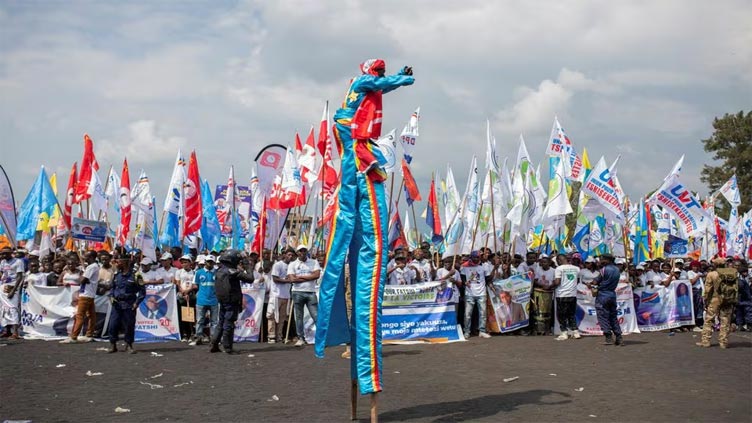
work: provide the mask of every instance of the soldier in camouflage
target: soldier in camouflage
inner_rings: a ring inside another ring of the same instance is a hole
[[[737,280],[739,276],[737,270],[731,267],[726,267],[726,260],[718,258],[712,261],[716,269],[708,273],[704,283],[704,300],[706,317],[702,331],[702,341],[695,344],[701,347],[711,347],[712,329],[716,317],[719,317],[720,321],[719,343],[721,348],[728,348],[728,336],[730,329],[731,318],[738,296]]]

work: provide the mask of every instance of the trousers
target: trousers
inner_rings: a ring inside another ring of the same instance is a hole
[[[219,321],[215,330],[212,335],[212,344],[217,346],[221,342],[225,351],[232,350],[234,338],[235,323],[238,317],[241,304],[220,302]]]
[[[578,330],[576,319],[576,297],[561,297],[556,299],[556,306],[557,318],[559,322],[560,329],[562,332]]]
[[[382,388],[381,331],[380,325],[383,294],[386,281],[387,247],[386,226],[388,221],[385,189],[383,182],[374,182],[365,174],[357,171],[355,146],[350,134],[350,125],[338,122],[334,128],[334,137],[342,147],[341,181],[329,240],[325,267],[320,289],[315,351],[316,356],[323,357],[325,346],[338,345],[349,342],[351,346],[351,379],[357,380],[361,394],[380,392]],[[352,309],[349,327],[344,291],[345,267],[346,257],[349,262],[350,285]]]
[[[622,332],[617,317],[617,311],[616,296],[598,295],[595,300],[597,319],[599,324],[605,336],[610,336],[612,333],[617,336],[621,336]]]
[[[720,345],[728,345],[728,335],[730,331],[730,326],[733,307],[732,305],[721,305],[721,301],[718,297],[714,297],[710,301],[705,312],[707,313],[702,330],[702,343],[710,344],[712,336],[713,327],[716,317],[719,317],[720,325],[718,340]]]
[[[75,314],[74,324],[71,335],[71,339],[77,339],[83,328],[85,318],[87,323],[86,334],[87,337],[93,337],[96,326],[96,312],[94,298],[83,297],[79,297],[77,307],[76,316]]]
[[[124,306],[127,308],[124,308],[117,303],[112,305],[108,330],[110,343],[117,343],[119,332],[122,329],[124,333],[124,339],[126,343],[130,344],[134,343],[136,312],[131,306]]]

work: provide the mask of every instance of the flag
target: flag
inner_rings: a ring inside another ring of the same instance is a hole
[[[404,181],[404,189],[408,206],[412,205],[416,201],[421,201],[422,199],[416,182],[410,171],[407,160],[403,159],[402,162],[402,173]]]
[[[301,180],[311,188],[318,178],[320,169],[321,168],[322,158],[317,151],[314,139],[314,131],[312,126],[304,146],[303,145],[298,151],[298,156],[297,160],[299,164]],[[298,134],[296,132],[296,149],[298,149],[298,145],[300,141]]]
[[[317,146],[319,153],[323,159],[323,163],[319,177],[322,183],[322,193],[326,199],[334,192],[339,181],[339,179],[335,165],[335,158],[333,142],[328,129],[329,115],[328,102],[326,102],[321,121]]]
[[[47,220],[54,212],[57,201],[44,168],[42,165],[40,172],[31,189],[18,211],[16,235],[16,240],[25,240],[34,239],[38,224],[40,219]]]
[[[549,180],[548,200],[544,212],[544,219],[551,219],[557,216],[566,215],[572,213],[573,211],[570,204],[566,188],[566,178],[563,164],[564,160],[559,160],[559,162],[555,169],[554,177]]]
[[[66,198],[64,206],[63,215],[63,221],[65,225],[64,229],[70,229],[71,225],[72,207],[75,202],[75,195],[77,179],[77,164],[75,161],[70,171],[68,183],[66,191]]]
[[[431,239],[434,244],[437,244],[443,241],[443,236],[438,204],[435,188],[435,182],[432,178],[428,200],[428,207],[426,215],[426,223],[431,230]]]
[[[295,194],[301,194],[303,191],[303,181],[302,181],[300,168],[293,152],[288,146],[286,154],[286,158],[282,172],[281,189]]]
[[[131,206],[130,183],[127,159],[124,159],[121,177],[121,183],[119,193],[119,201],[121,213],[120,224],[118,230],[118,243],[123,246],[126,245],[127,238],[130,230],[131,216]]]
[[[399,213],[398,205],[396,203],[389,223],[388,242],[389,249],[392,250],[399,246],[405,247],[407,246],[407,242],[404,236],[403,227],[401,219]]]
[[[642,262],[649,260],[650,256],[649,249],[650,251],[650,246],[648,234],[649,230],[647,214],[647,207],[643,199],[641,199],[639,205],[638,213],[635,223],[635,232],[633,252],[634,260],[634,264],[636,265]]]
[[[447,164],[447,175],[445,184],[442,184],[442,202],[444,206],[444,222],[446,226],[444,229],[446,231],[457,212],[461,201],[451,167]]]
[[[91,177],[87,194],[90,198],[91,215],[94,220],[100,220],[100,214],[107,214],[107,198],[105,190],[98,175],[97,171],[92,169]]]
[[[582,177],[581,182],[582,182],[586,181],[589,177],[592,171],[592,167],[590,163],[588,154],[586,148],[583,148],[582,159]]]
[[[90,190],[90,186],[93,181],[93,174],[100,168],[94,154],[93,147],[93,143],[90,137],[86,134],[84,134],[84,151],[81,166],[81,171],[76,186],[74,203],[78,203],[91,197]]]
[[[741,204],[740,192],[737,183],[737,179],[735,173],[719,190],[719,191],[735,209],[737,207]]]
[[[682,167],[683,165],[683,161],[685,157],[686,156],[682,155],[673,167],[670,173],[664,178],[664,182],[666,182],[675,177],[679,177],[681,174]]]
[[[623,223],[624,219],[622,205],[616,189],[611,179],[611,174],[602,156],[582,187],[582,191],[594,199],[608,211],[618,222]]]
[[[201,187],[199,191],[201,198],[203,213],[201,214],[202,222],[200,229],[201,237],[204,244],[204,248],[210,251],[218,250],[221,239],[221,227],[217,215],[213,199],[211,194],[211,190],[207,180],[204,179],[201,183]]]
[[[292,151],[288,148],[286,152],[286,157],[281,176],[276,176],[269,196],[268,207],[275,210],[284,209],[288,209],[305,204],[306,200],[306,190],[302,183],[300,176],[300,171]]]
[[[11,247],[15,247],[17,223],[16,206],[13,190],[6,172],[0,164],[0,229],[7,239]]]
[[[61,211],[58,204],[54,209],[53,213],[49,220],[48,227],[43,230],[47,231],[51,228],[57,227],[60,222],[61,215]],[[57,186],[57,177],[56,173],[52,173],[54,174],[50,175],[49,182],[55,196],[57,198],[58,191]]]
[[[419,135],[418,126],[420,114],[420,108],[419,106],[411,116],[409,121],[402,131],[400,139],[403,149],[404,160],[409,164],[412,162],[413,156],[413,151]]]
[[[166,212],[174,214],[179,216],[182,206],[182,192],[185,181],[185,163],[181,151],[178,150],[176,159],[166,197],[163,210]]]
[[[583,225],[578,228],[572,240],[573,243],[578,252],[581,256],[583,260],[587,259],[590,254],[590,232],[591,228],[589,223]]]
[[[109,201],[113,198],[116,198],[117,196],[120,185],[120,178],[117,174],[111,165],[108,177],[107,187],[105,192],[109,205]],[[117,212],[121,211],[120,210],[119,205],[119,201],[114,201],[114,207]]]
[[[259,217],[259,223],[257,227],[251,247],[250,252],[257,252],[260,256],[263,250],[266,236],[267,224],[267,204],[268,203],[264,202],[261,209]]]
[[[668,180],[657,190],[653,194],[648,201],[652,204],[656,204],[660,205],[677,219],[687,237],[692,236],[701,236],[706,224],[712,220],[710,215],[706,211],[696,197],[682,184],[678,176]]]
[[[154,252],[155,247],[153,236],[155,223],[154,218],[154,198],[151,193],[149,179],[145,171],[142,168],[138,179],[131,193],[131,212],[135,210],[137,212],[136,219],[136,226],[132,246],[142,250],[148,258],[156,259]]]
[[[190,235],[200,230],[202,223],[202,208],[201,183],[195,149],[191,154],[189,161],[187,176],[184,188],[185,203],[184,216],[184,227],[183,232],[184,236]]]
[[[418,237],[415,231],[411,228],[410,224],[410,220],[408,210],[405,210],[405,217],[404,222],[403,233],[407,243],[407,248],[412,251],[418,247]]]
[[[478,178],[478,172],[477,159],[474,155],[471,160],[464,198],[464,207],[462,207],[463,213],[462,217],[465,229],[461,249],[462,254],[468,254],[476,247],[473,245],[475,229],[477,223],[477,217],[481,210],[480,209],[482,204],[481,197],[480,186]]]
[[[396,130],[392,129],[389,133],[376,140],[376,144],[385,160],[384,167],[385,172],[390,173],[394,173],[397,167],[396,142],[395,140],[396,136]]]
[[[487,144],[486,161],[485,165],[486,169],[490,170],[497,174],[500,172],[496,147],[496,140],[491,131],[490,122],[491,121],[487,120]]]

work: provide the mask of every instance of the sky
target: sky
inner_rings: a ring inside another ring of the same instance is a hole
[[[472,154],[484,162],[487,118],[497,139],[499,155],[515,161],[520,133],[524,136],[533,162],[542,162],[554,116],[558,117],[578,152],[587,147],[593,166],[602,154],[610,164],[620,153],[618,175],[627,194],[634,199],[657,188],[681,154],[686,154],[682,179],[693,191],[708,192],[700,180],[701,165],[713,162],[699,140],[710,137],[714,117],[752,108],[752,5],[747,1],[641,1],[619,2],[579,1],[382,1],[303,1],[65,2],[41,1],[0,1],[0,164],[6,169],[20,205],[42,166],[57,173],[61,192],[72,163],[81,160],[84,132],[93,138],[103,181],[111,164],[118,170],[127,155],[133,179],[143,167],[158,198],[164,198],[178,148],[187,157],[195,148],[202,176],[213,185],[226,182],[230,164],[235,166],[236,179],[241,185],[250,178],[253,158],[267,143],[293,144],[295,131],[306,132],[319,121],[326,100],[336,107],[344,96],[349,79],[359,73],[358,64],[368,58],[384,58],[389,73],[413,65],[416,83],[384,96],[384,129],[402,128],[415,108],[421,106],[420,135],[412,168],[421,189],[427,191],[432,171],[444,174],[449,163],[460,187],[464,187]]]

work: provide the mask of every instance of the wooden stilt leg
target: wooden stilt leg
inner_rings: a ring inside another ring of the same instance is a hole
[[[358,390],[358,384],[357,379],[352,379],[351,382],[351,399],[350,397],[351,403],[351,420],[357,420],[357,412]]]
[[[371,393],[370,395],[371,399],[370,404],[370,415],[371,423],[378,423],[378,393]]]

